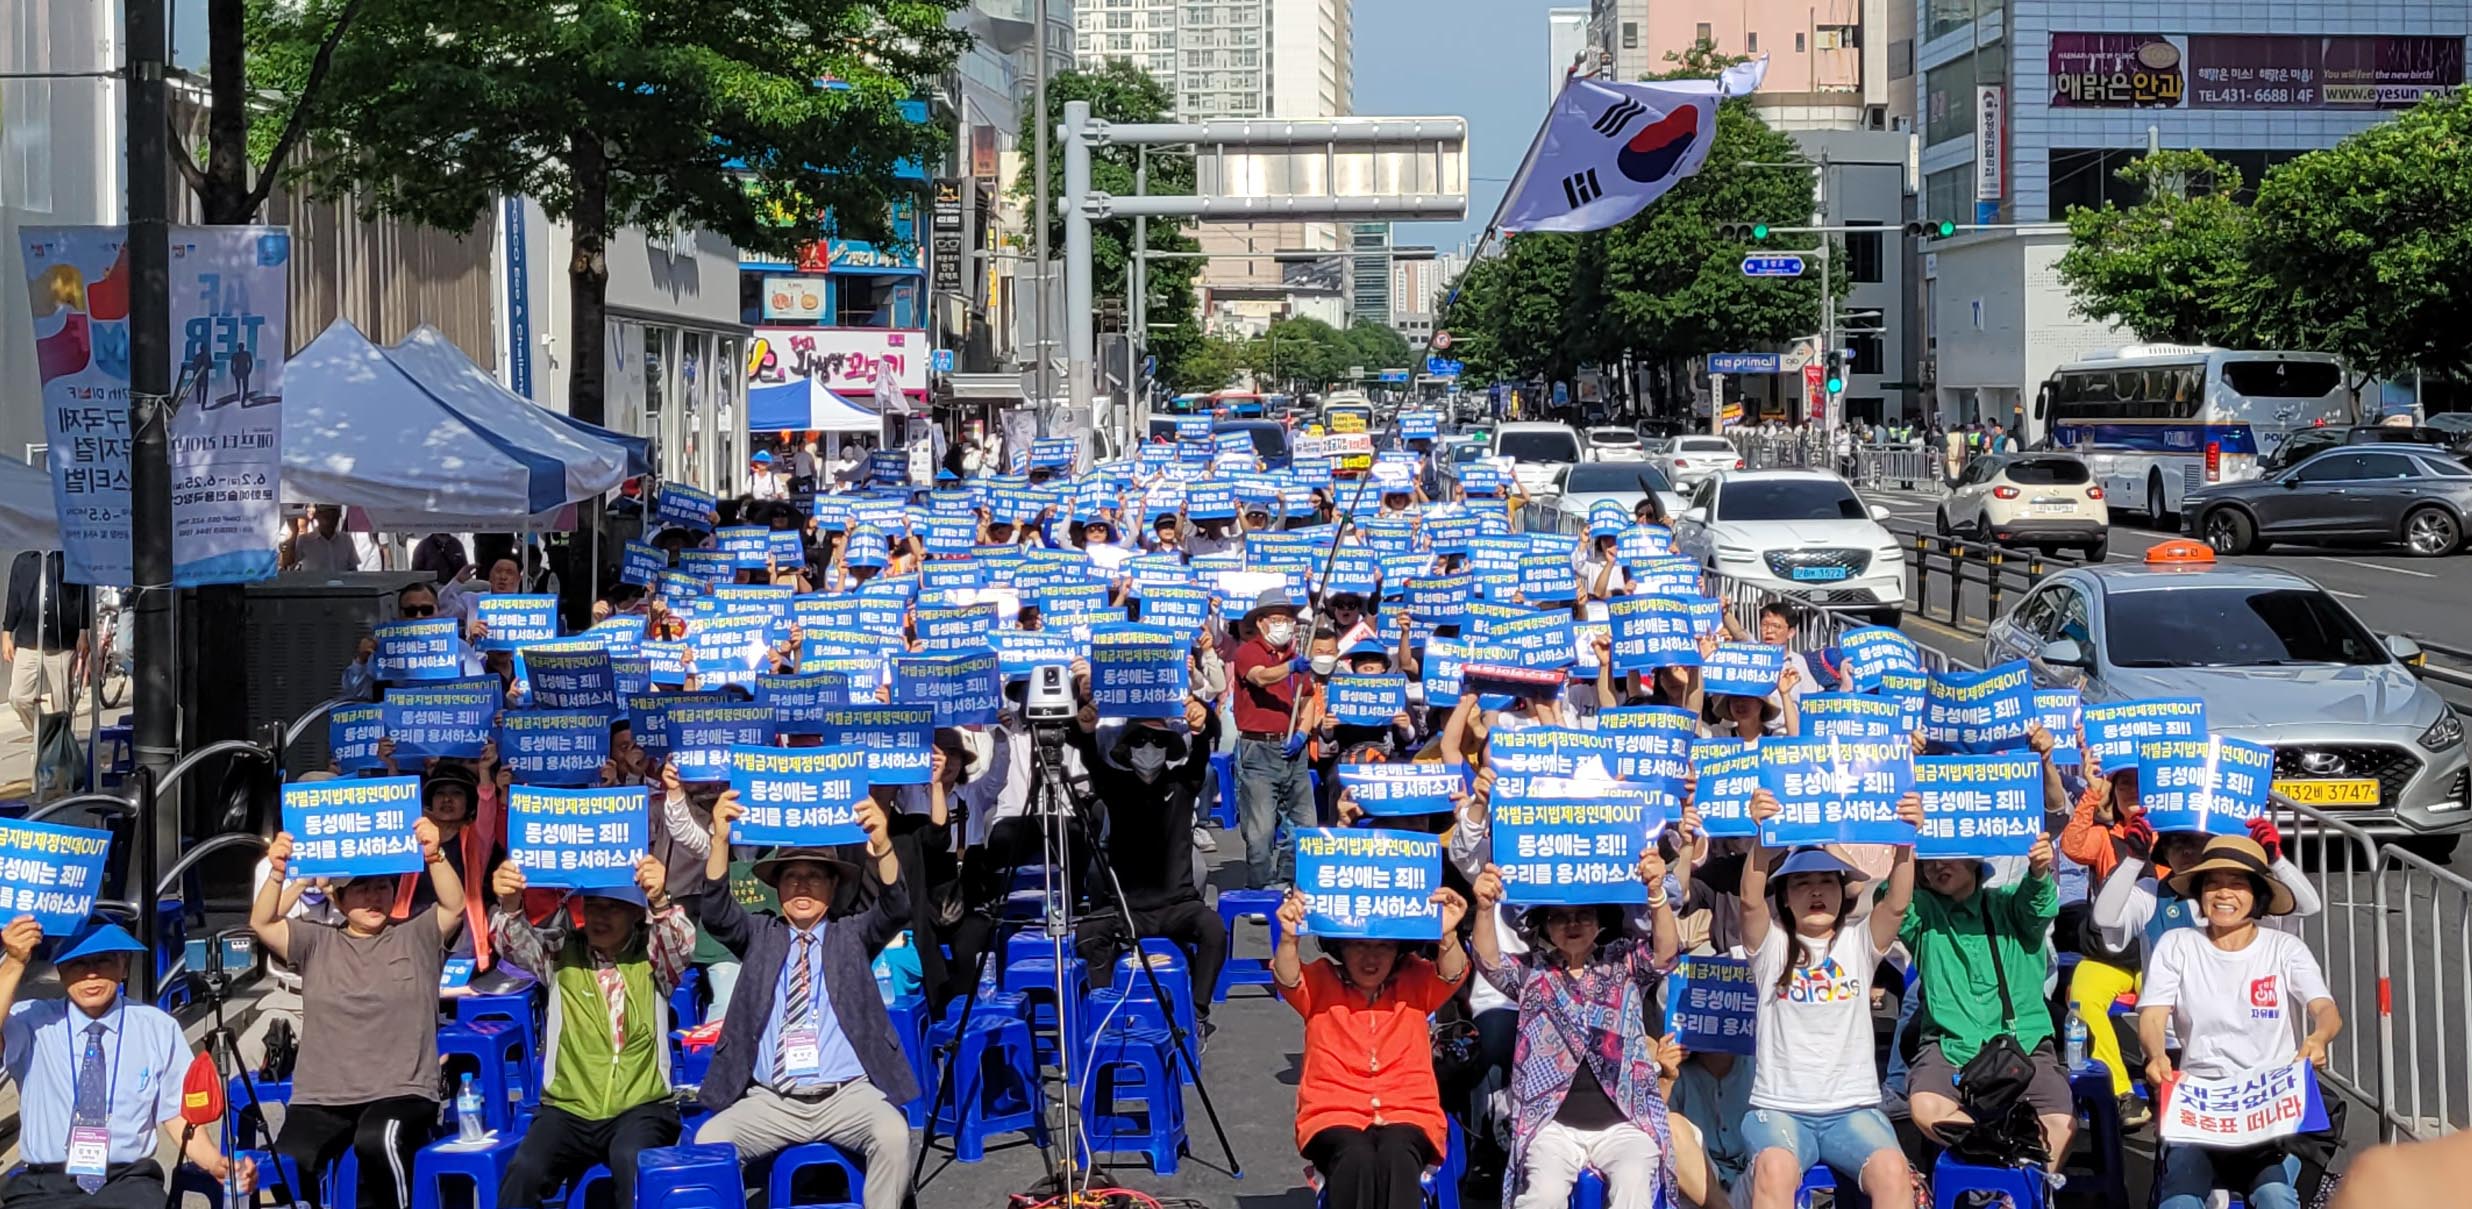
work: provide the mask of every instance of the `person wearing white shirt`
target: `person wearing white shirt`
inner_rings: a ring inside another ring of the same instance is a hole
[[[309,527],[293,536],[288,569],[324,573],[384,570],[384,560],[380,544],[370,534],[353,532],[342,528],[343,510],[335,505],[319,505],[312,512]]]
[[[2150,1086],[2167,1089],[2176,1075],[2167,1048],[2167,1027],[2183,1044],[2179,1071],[2200,1079],[2230,1078],[2303,1059],[2323,1066],[2343,1023],[2317,960],[2299,936],[2258,926],[2262,916],[2291,914],[2295,894],[2272,868],[2261,845],[2244,836],[2214,837],[2198,860],[2169,878],[2169,888],[2198,905],[2199,926],[2171,931],[2154,944],[2145,970],[2138,1011],[2139,1036],[2148,1056],[2146,1073]],[[2156,1194],[2157,1209],[2200,1209],[2218,1188],[2238,1194],[2254,1209],[2298,1209],[2297,1161],[2273,1144],[2234,1149],[2165,1141],[2160,1146]]]

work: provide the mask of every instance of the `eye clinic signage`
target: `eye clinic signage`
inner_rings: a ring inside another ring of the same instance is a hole
[[[2056,108],[2097,107],[2380,110],[2408,108],[2427,96],[2452,91],[2464,84],[2464,40],[2460,37],[2412,35],[2179,35],[2096,32],[2052,33],[2047,65],[2053,83],[2049,104]]]

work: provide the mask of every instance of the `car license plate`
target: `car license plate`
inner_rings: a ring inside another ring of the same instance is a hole
[[[2033,505],[2034,511],[2040,514],[2061,514],[2069,512],[2073,505],[2067,500],[2036,500]]]
[[[1849,572],[1849,568],[1821,566],[1819,567],[1797,567],[1792,570],[1792,579],[1799,581],[1832,581],[1846,578]]]
[[[2274,791],[2298,804],[2316,806],[2377,806],[2381,802],[2380,782],[2372,778],[2346,779],[2280,779],[2273,782]]]

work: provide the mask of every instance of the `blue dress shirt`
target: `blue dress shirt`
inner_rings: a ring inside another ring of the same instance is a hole
[[[181,1028],[171,1016],[153,1007],[128,1003],[124,995],[100,1019],[106,1028],[101,1042],[109,1092],[109,1163],[115,1166],[154,1158],[162,1141],[158,1127],[181,1116],[182,1085],[193,1056]],[[77,1072],[84,1056],[86,1027],[94,1019],[64,999],[16,1003],[1,1030],[6,1049],[0,1065],[15,1084],[21,1100],[21,1150],[27,1163],[58,1164],[66,1162]]]
[[[816,1075],[776,1070],[783,1024],[787,1018],[788,998],[800,952],[800,930],[792,926],[789,931],[787,954],[773,993],[770,1010],[761,1035],[754,1068],[760,1082],[778,1092],[824,1084],[836,1084],[864,1077],[865,1071],[839,1023],[825,986],[824,938],[828,921],[819,920],[809,934],[814,938],[806,948],[812,1009],[808,1015],[818,1032],[819,1066]]]

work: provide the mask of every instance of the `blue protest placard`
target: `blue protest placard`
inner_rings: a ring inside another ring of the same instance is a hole
[[[755,845],[829,846],[867,842],[866,831],[857,821],[856,804],[869,795],[866,751],[856,747],[779,748],[741,747],[732,750],[729,780],[746,812],[732,827],[732,843]]]
[[[975,547],[977,532],[975,518],[968,516],[930,515],[924,522],[920,534],[927,554],[931,556],[969,556]]]
[[[1631,595],[1618,597],[1606,602],[1610,628],[1612,667],[1619,672],[1646,671],[1661,667],[1696,667],[1702,663],[1689,597]]]
[[[823,711],[828,706],[847,704],[848,677],[818,672],[811,674],[761,676],[756,681],[755,700],[773,710],[775,732],[784,735],[821,736]]]
[[[788,585],[758,584],[716,584],[710,595],[720,615],[760,614],[772,621],[777,631],[785,630],[795,616],[795,589]]]
[[[1672,532],[1667,526],[1653,524],[1643,525],[1634,523],[1623,529],[1616,537],[1616,556],[1626,569],[1635,570],[1650,560],[1668,557],[1672,555]]]
[[[1187,637],[1163,628],[1126,624],[1095,627],[1090,638],[1091,698],[1099,714],[1105,717],[1183,719],[1189,684]]]
[[[955,606],[918,606],[912,613],[916,636],[923,650],[936,653],[952,653],[968,649],[985,647],[1000,624],[995,603],[990,602]]]
[[[1207,589],[1187,586],[1152,585],[1141,587],[1136,591],[1141,625],[1158,627],[1185,634],[1197,634],[1208,621],[1211,597]]]
[[[649,841],[649,791],[643,786],[578,789],[514,786],[508,790],[507,829],[508,859],[523,872],[527,887],[573,889],[634,885],[636,861],[647,852]]]
[[[1308,828],[1296,832],[1295,886],[1308,900],[1305,933],[1328,939],[1438,940],[1441,936],[1441,908],[1430,899],[1442,885],[1442,849],[1438,836],[1377,829]]]
[[[938,727],[995,724],[1002,704],[1000,660],[995,651],[983,647],[946,656],[897,658],[894,697],[897,704],[932,706]]]
[[[1078,453],[1078,442],[1074,437],[1034,438],[1031,448],[1030,466],[1034,469],[1056,469],[1069,471],[1074,467]]]
[[[1598,732],[1611,738],[1613,774],[1620,780],[1646,782],[1679,782],[1691,772],[1691,748],[1697,737],[1698,718],[1687,708],[1645,705],[1600,709],[1596,716]]]
[[[535,710],[506,712],[500,719],[500,755],[517,782],[534,785],[579,786],[596,784],[611,751],[608,715],[595,711]]]
[[[1438,554],[1467,554],[1479,530],[1479,521],[1475,516],[1460,512],[1440,515],[1429,513],[1425,525],[1426,538],[1432,550]]]
[[[1440,814],[1454,810],[1452,795],[1467,790],[1465,765],[1422,762],[1387,762],[1383,763],[1346,763],[1336,766],[1341,787],[1352,795],[1353,802],[1369,817]]]
[[[774,529],[768,533],[768,552],[772,565],[785,570],[795,569],[806,562],[806,548],[803,535],[797,530]]]
[[[1327,681],[1330,716],[1343,725],[1388,727],[1407,707],[1407,678],[1400,673],[1373,674],[1334,674]]]
[[[672,738],[674,730],[670,723],[670,713],[673,709],[702,706],[739,704],[720,692],[700,693],[665,692],[636,694],[623,699],[633,739],[656,760],[665,759],[674,745]]]
[[[1578,578],[1567,553],[1543,553],[1531,551],[1520,555],[1517,565],[1517,589],[1523,599],[1531,603],[1568,602],[1577,596]]]
[[[1576,662],[1576,637],[1571,616],[1566,610],[1531,614],[1512,620],[1484,624],[1479,629],[1482,640],[1489,644],[1509,649],[1514,653],[1514,663],[1523,668],[1544,670],[1569,667]]]
[[[484,651],[509,651],[534,643],[552,641],[559,637],[556,597],[551,595],[509,594],[491,594],[478,598],[474,614],[483,634],[477,646]]]
[[[1914,761],[1914,785],[1924,804],[1924,821],[1916,837],[1916,858],[2024,856],[2044,832],[2043,788],[2040,758],[2026,754],[1917,757]]]
[[[933,730],[936,724],[935,707],[924,705],[853,705],[825,710],[825,733],[841,744],[863,748],[868,752],[868,775],[872,784],[926,784],[931,776]]]
[[[1759,829],[1761,843],[1770,848],[1832,843],[1913,844],[1914,828],[1896,820],[1897,802],[1913,786],[1912,749],[1908,740],[1771,739],[1761,742],[1762,784],[1777,800],[1781,811]]]
[[[1843,659],[1843,673],[1853,691],[1871,692],[1879,689],[1882,672],[1921,672],[1919,651],[1911,639],[1895,629],[1881,626],[1866,626],[1848,630],[1838,643]]]
[[[1880,696],[1898,702],[1902,730],[1909,733],[1920,728],[1924,717],[1929,686],[1929,676],[1922,672],[1889,671],[1881,673],[1877,691]]]
[[[774,721],[770,707],[758,704],[671,706],[666,712],[667,751],[682,781],[708,783],[727,780],[730,749],[741,746],[764,746],[772,741]]]
[[[1438,437],[1440,417],[1438,413],[1427,411],[1405,411],[1397,414],[1400,438],[1404,441],[1425,440],[1434,440]]]
[[[1755,1052],[1757,1007],[1761,995],[1748,959],[1709,955],[1684,955],[1666,981],[1664,1035],[1674,1036],[1687,1053],[1715,1052],[1749,1056]]]
[[[1467,567],[1485,596],[1496,599],[1506,598],[1519,585],[1520,561],[1529,551],[1523,536],[1480,535],[1469,540]]]
[[[650,683],[657,686],[683,686],[686,681],[689,656],[688,644],[683,641],[648,641],[642,644],[640,653],[645,663],[647,677]]]
[[[2204,701],[2194,698],[2167,698],[2083,705],[2080,714],[2088,755],[2106,775],[2139,766],[2141,744],[2152,741],[2202,739],[2208,734]]]
[[[1899,700],[1861,693],[1810,693],[1800,698],[1799,709],[1803,737],[1819,738],[1882,739],[1911,733],[1904,727],[1904,711]]]
[[[2054,765],[2073,768],[2084,761],[2078,743],[2081,703],[2079,690],[2072,688],[2037,688],[2033,695],[2034,722],[2050,736],[2054,745],[2049,755]]]
[[[382,705],[369,704],[339,707],[329,713],[329,734],[330,758],[337,773],[347,776],[384,767],[378,753],[380,744],[387,736]]]
[[[763,614],[731,614],[695,620],[689,628],[688,641],[699,683],[708,688],[735,685],[752,685],[756,677],[771,671],[771,619]]]
[[[615,713],[619,703],[612,652],[605,646],[580,642],[531,647],[521,653],[535,706],[544,710],[594,710],[605,715]]]
[[[457,679],[464,674],[463,651],[459,623],[454,617],[383,622],[372,628],[377,647],[374,659],[377,679],[390,683]]]
[[[295,879],[414,873],[425,867],[414,829],[422,813],[420,777],[402,776],[283,784],[281,794],[282,826],[295,842],[287,876]]]
[[[1759,832],[1749,813],[1752,795],[1762,787],[1762,765],[1758,748],[1747,747],[1739,740],[1713,739],[1694,742],[1691,757],[1697,780],[1694,800],[1702,827],[1711,837],[1752,837]]]
[[[1067,666],[1082,654],[1085,645],[1068,634],[1058,632],[1005,630],[994,635],[1001,671],[1006,681],[1026,677],[1034,667],[1050,664]]]
[[[668,558],[665,552],[650,544],[636,541],[628,541],[623,548],[620,578],[621,583],[650,587],[655,584],[662,573],[668,569]]]
[[[2166,739],[2141,742],[2138,757],[2138,796],[2148,822],[2157,832],[2196,831],[2219,835],[2244,835],[2249,822],[2262,814],[2271,786],[2274,752],[2260,745],[2217,735],[2193,739]]]
[[[1498,781],[1491,800],[1493,861],[1501,868],[1506,898],[1517,904],[1644,904],[1648,891],[1636,872],[1640,856],[1665,822],[1644,792],[1613,785],[1580,786],[1550,781]]]
[[[663,483],[657,495],[653,519],[655,528],[674,527],[698,531],[710,531],[718,517],[714,494],[678,483]]]
[[[636,655],[646,635],[649,618],[642,614],[622,613],[604,619],[587,628],[580,637],[600,644],[613,656]],[[547,644],[553,647],[561,644]]]
[[[104,831],[48,823],[0,819],[0,917],[12,919],[19,914],[34,915],[46,935],[63,936],[83,925],[92,914],[103,882],[111,835]]]
[[[394,739],[398,761],[435,758],[478,758],[492,735],[494,720],[502,702],[492,688],[473,686],[445,686],[433,688],[391,688],[380,705],[388,735]]]
[[[1488,735],[1485,765],[1503,778],[1520,777],[1571,778],[1585,776],[1612,778],[1614,743],[1610,734],[1564,727],[1539,726],[1510,731],[1496,729]]]
[[[1778,691],[1785,653],[1783,647],[1764,643],[1723,642],[1702,663],[1702,687],[1706,694],[1766,697]]]
[[[1462,494],[1468,497],[1493,497],[1504,493],[1505,476],[1500,467],[1480,462],[1472,462],[1460,466],[1458,477]]]
[[[737,568],[735,557],[726,550],[714,548],[681,549],[677,558],[677,570],[702,584],[707,592],[711,585],[729,582],[734,578]]]
[[[1460,625],[1474,587],[1474,577],[1466,572],[1452,575],[1414,578],[1407,581],[1403,597],[1404,606],[1411,618],[1436,625]]]
[[[1987,753],[2023,747],[2032,717],[2032,673],[2026,661],[2015,660],[1981,672],[1941,672],[1931,674],[1922,730],[1926,739],[1944,750],[1966,753]]]
[[[1631,571],[1637,591],[1644,594],[1694,597],[1703,596],[1703,579],[1700,564],[1686,556],[1667,555],[1642,559]]]

